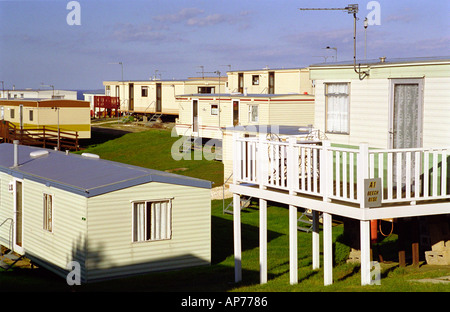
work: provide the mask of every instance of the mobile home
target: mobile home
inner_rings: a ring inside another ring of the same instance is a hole
[[[357,145],[361,142],[368,142],[369,146],[379,148],[403,148],[448,146],[450,141],[450,110],[448,106],[448,100],[450,96],[450,57],[431,57],[427,58],[392,59],[386,58],[361,62],[361,71],[367,72],[368,76],[361,81],[355,73],[352,62],[326,63],[309,66],[311,78],[315,83],[315,119],[314,126],[324,131],[332,143],[351,145]]]
[[[34,89],[30,88],[22,89],[17,89],[13,88],[12,90],[0,90],[1,98],[8,99],[34,99],[38,98],[43,99],[58,99],[73,100],[77,100],[77,91],[63,90],[56,89],[48,90]]]
[[[211,264],[211,227],[210,194],[211,182],[100,159],[97,155],[87,154],[78,155],[26,146],[5,143],[0,145],[0,219],[5,225],[0,228],[0,244],[65,278],[72,269],[69,264],[75,261],[79,264],[82,283],[118,277]]]
[[[314,96],[307,94],[247,94],[201,94],[181,95],[177,98],[180,108],[180,115],[176,125],[177,135],[217,139],[222,140],[224,127],[251,125],[281,124],[292,126],[306,126],[314,122]]]
[[[334,215],[355,221],[358,226],[352,232],[352,240],[358,243],[362,285],[373,285],[371,245],[377,236],[377,220],[388,220],[398,235],[398,258],[400,267],[406,264],[406,236],[411,242],[411,258],[414,265],[419,265],[419,254],[424,251],[427,262],[435,264],[449,264],[450,250],[446,243],[448,239],[448,219],[450,215],[450,157],[450,112],[448,105],[450,78],[450,57],[391,59],[382,57],[378,60],[362,61],[356,68],[353,62],[327,63],[310,65],[310,78],[315,84],[315,100],[314,127],[325,133],[326,139],[319,144],[308,144],[296,135],[289,135],[283,140],[273,139],[264,132],[251,136],[243,131],[233,131],[232,147],[233,175],[230,189],[233,195],[235,258],[235,281],[242,281],[240,214],[242,196],[259,199],[260,219],[260,270],[261,283],[267,283],[267,200],[289,205],[290,257],[290,284],[298,283],[298,256],[297,235],[298,213],[305,209],[312,210],[312,269],[320,269],[319,214],[322,214],[323,256],[324,286],[333,284],[332,219]],[[424,231],[438,230],[446,233],[432,245],[421,241],[422,226],[420,217],[429,222]],[[431,245],[431,250],[420,250],[419,243],[423,246]]]
[[[48,129],[59,130],[63,132],[67,132],[78,133],[78,138],[90,138],[91,134],[90,106],[89,102],[77,100],[53,99],[14,99],[10,100],[0,100],[0,120],[5,120],[10,122],[20,129],[42,129],[43,126]]]
[[[311,80],[309,78],[309,68],[277,68],[271,69],[267,67],[263,69],[243,70],[235,70],[227,72],[228,80],[228,88],[231,93],[242,93],[246,92],[250,94],[285,94],[289,93],[308,94],[312,94],[314,89],[313,88]]]
[[[120,112],[144,115],[157,114],[170,115],[179,116],[179,110],[178,104],[175,99],[176,95],[190,93],[210,93],[223,92],[225,88],[226,77],[206,77],[202,78],[190,78],[182,80],[144,80],[122,81],[106,81],[103,83],[105,87],[105,95],[120,98]]]

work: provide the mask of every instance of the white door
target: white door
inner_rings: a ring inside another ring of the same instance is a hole
[[[22,255],[24,251],[23,246],[23,181],[18,179],[14,179],[14,229],[13,245],[14,251]]]
[[[391,99],[390,148],[417,148],[422,147],[422,114],[423,92],[423,83],[422,79],[391,79]]]
[[[422,147],[422,136],[423,84],[422,79],[391,79],[391,102],[390,125],[390,148],[396,149],[409,148],[418,148]],[[406,158],[402,157],[401,163],[397,164],[397,159],[394,159],[393,178],[397,182],[397,166],[401,166],[402,178],[402,186],[404,186],[406,181],[406,171],[410,170],[410,176],[414,177],[414,170],[416,161],[420,161],[420,159],[415,159],[414,152],[411,156],[411,163],[410,168],[406,168]]]

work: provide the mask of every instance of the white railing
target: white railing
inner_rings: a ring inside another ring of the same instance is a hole
[[[373,150],[369,151],[369,171],[370,177],[380,177],[384,183],[384,191],[383,202],[393,202],[419,200],[427,199],[428,200],[450,198],[448,187],[448,170],[447,165],[449,148],[440,148],[438,149],[407,149],[385,150]]]
[[[449,148],[431,149],[414,149],[370,150],[367,144],[362,144],[356,149],[349,148],[331,147],[329,141],[315,142],[300,141],[295,137],[290,137],[283,140],[268,140],[265,134],[254,137],[239,137],[236,133],[233,138],[234,165],[233,170],[234,183],[245,183],[257,185],[261,188],[272,188],[288,191],[293,194],[298,193],[360,204],[364,201],[364,179],[371,178],[381,178],[383,184],[382,193],[382,203],[401,202],[450,198],[450,193],[448,185],[448,154]]]

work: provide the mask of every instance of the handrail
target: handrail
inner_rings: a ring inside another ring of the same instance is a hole
[[[9,234],[8,242],[10,246],[9,247],[10,251],[11,250],[13,249],[12,242],[13,228],[14,222],[13,218],[6,218],[0,225],[0,227],[4,225],[7,221],[11,221],[10,229]]]
[[[225,180],[222,186],[223,200],[223,214],[225,211],[225,186],[229,179],[233,176],[233,172],[232,172],[229,177]]]
[[[44,126],[36,128],[18,129],[16,125],[8,121],[3,121],[0,125],[1,133],[5,142],[11,142],[17,138],[22,144],[35,145],[43,145],[44,149],[46,145],[73,148],[78,149],[78,137],[79,139],[78,131],[70,131],[72,132],[57,130],[50,126]],[[53,141],[59,141],[59,144]]]
[[[146,112],[150,107],[151,106],[154,104],[156,104],[156,102],[154,99],[147,107],[144,111],[144,115]]]
[[[422,201],[450,198],[449,186],[450,178],[448,171],[450,156],[450,148],[420,148],[398,149],[369,149],[367,144],[362,144],[357,148],[332,147],[329,141],[322,141],[322,145],[303,144],[292,137],[285,141],[269,140],[263,135],[255,137],[239,137],[237,133],[233,136],[234,163],[233,171],[237,183],[245,183],[284,190],[294,193],[300,193],[364,205],[364,179],[381,178],[382,182],[381,204]]]

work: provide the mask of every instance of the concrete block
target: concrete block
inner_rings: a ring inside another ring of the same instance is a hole
[[[447,248],[443,250],[433,251],[434,250],[425,252],[425,256],[427,264],[434,265],[450,265],[450,248]]]

